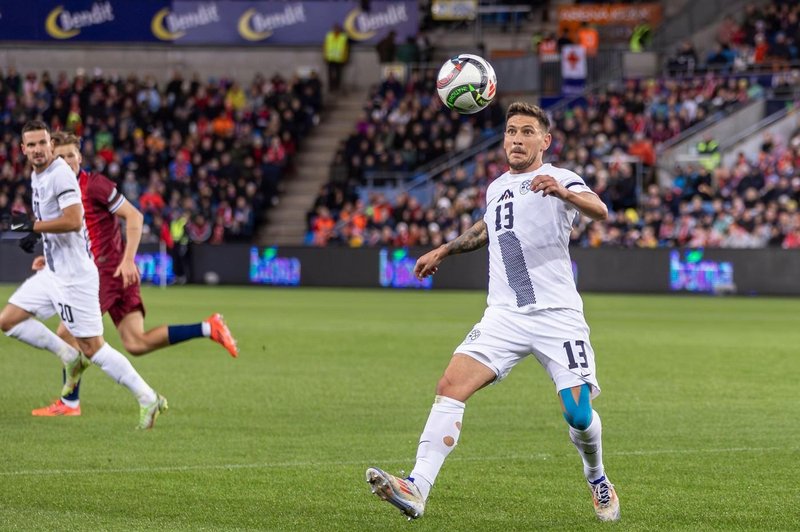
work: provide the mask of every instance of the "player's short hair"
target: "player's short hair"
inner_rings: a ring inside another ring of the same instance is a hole
[[[539,106],[519,101],[510,104],[507,110],[506,117],[506,121],[516,115],[521,115],[533,117],[540,123],[545,133],[549,133],[550,127],[550,122],[549,118],[543,109]]]
[[[43,130],[50,133],[50,130],[46,123],[40,120],[31,120],[24,124],[22,130],[22,134],[32,131],[38,131]]]
[[[80,151],[81,145],[81,141],[79,137],[72,133],[63,131],[59,131],[53,133],[51,137],[55,147],[73,145]]]

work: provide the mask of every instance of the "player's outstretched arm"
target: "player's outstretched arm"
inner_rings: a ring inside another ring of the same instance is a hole
[[[114,277],[122,276],[123,284],[123,288],[140,283],[140,274],[135,263],[135,257],[141,238],[143,226],[143,214],[128,201],[124,201],[120,207],[114,213],[125,221],[126,233],[126,243],[123,257],[114,274]]]
[[[573,205],[582,214],[594,220],[599,221],[607,219],[608,215],[608,211],[606,206],[598,196],[592,192],[585,191],[577,193],[573,192],[566,188],[552,176],[548,175],[538,175],[533,180],[530,187],[532,192],[542,192],[543,196],[553,195],[564,201]]]
[[[437,272],[439,265],[448,255],[462,253],[475,250],[488,244],[488,234],[486,225],[483,219],[477,222],[468,230],[455,239],[427,253],[418,259],[414,271],[417,278],[422,279]]]
[[[568,196],[563,200],[575,206],[578,211],[582,214],[596,221],[605,221],[608,217],[608,208],[595,193],[586,191],[577,193],[568,191]]]

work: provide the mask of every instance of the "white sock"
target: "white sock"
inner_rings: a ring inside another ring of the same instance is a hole
[[[410,475],[415,485],[419,488],[423,498],[427,499],[431,488],[446,458],[455,447],[460,435],[465,404],[456,400],[443,396],[437,395],[425,427],[421,435],[416,458],[416,463]]]
[[[136,371],[128,359],[123,355],[112,347],[106,342],[102,348],[93,355],[90,360],[115,381],[129,389],[133,394],[141,406],[146,406],[152,404],[157,398],[157,394],[142,378]]]
[[[65,364],[74,361],[79,354],[79,352],[68,344],[49,329],[41,322],[33,318],[29,318],[16,325],[6,333],[7,336],[15,338],[27,344],[40,349],[45,349],[50,351],[54,354]]]
[[[72,400],[66,399],[63,397],[59,398],[63,404],[71,408],[76,408],[80,405],[80,400]]]
[[[578,430],[570,426],[569,431],[570,438],[581,456],[583,463],[585,476],[589,482],[596,481],[604,475],[604,469],[602,459],[602,444],[601,440],[602,430],[602,426],[599,414],[593,410],[592,423],[584,430]]]
[[[204,320],[201,324],[202,333],[204,337],[210,337],[211,333],[211,326],[209,322],[205,321]]]

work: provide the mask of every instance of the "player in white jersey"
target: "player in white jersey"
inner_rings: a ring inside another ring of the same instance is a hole
[[[594,220],[606,220],[607,208],[576,173],[543,163],[543,155],[551,143],[549,119],[541,108],[516,101],[508,107],[504,146],[510,170],[488,185],[484,218],[459,237],[420,257],[414,269],[419,279],[435,274],[442,261],[448,256],[489,246],[489,284],[486,313],[456,349],[437,387],[435,400],[419,442],[415,466],[408,478],[400,478],[373,467],[365,473],[374,493],[398,508],[411,519],[422,516],[426,501],[444,460],[458,443],[466,400],[480,389],[505,377],[516,364],[532,353],[553,380],[569,430],[569,436],[581,456],[597,517],[604,521],[619,520],[620,510],[616,490],[605,475],[602,457],[600,416],[591,407],[591,401],[600,391],[595,372],[594,354],[573,276],[568,244],[573,222],[580,212]]]
[[[46,265],[18,288],[0,313],[0,329],[6,334],[38,348],[50,350],[60,358],[65,366],[66,379],[62,395],[67,395],[73,389],[90,360],[113,379],[130,390],[140,404],[139,429],[150,429],[159,414],[167,409],[167,401],[147,384],[124,356],[104,341],[99,298],[99,274],[91,256],[84,223],[80,189],[74,173],[63,159],[55,157],[49,131],[42,121],[30,121],[22,129],[22,150],[32,165],[32,204],[35,220],[31,220],[26,213],[15,213],[12,218],[11,230],[42,235]],[[47,319],[56,313],[77,341],[84,357],[33,317]],[[22,240],[35,241],[30,235]]]

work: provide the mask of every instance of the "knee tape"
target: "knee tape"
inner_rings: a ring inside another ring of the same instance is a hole
[[[563,415],[568,424],[577,430],[584,430],[588,428],[592,421],[592,409],[590,399],[590,386],[587,384],[583,384],[580,389],[579,398],[576,404],[571,389],[569,388],[559,391],[559,393],[565,408]]]

